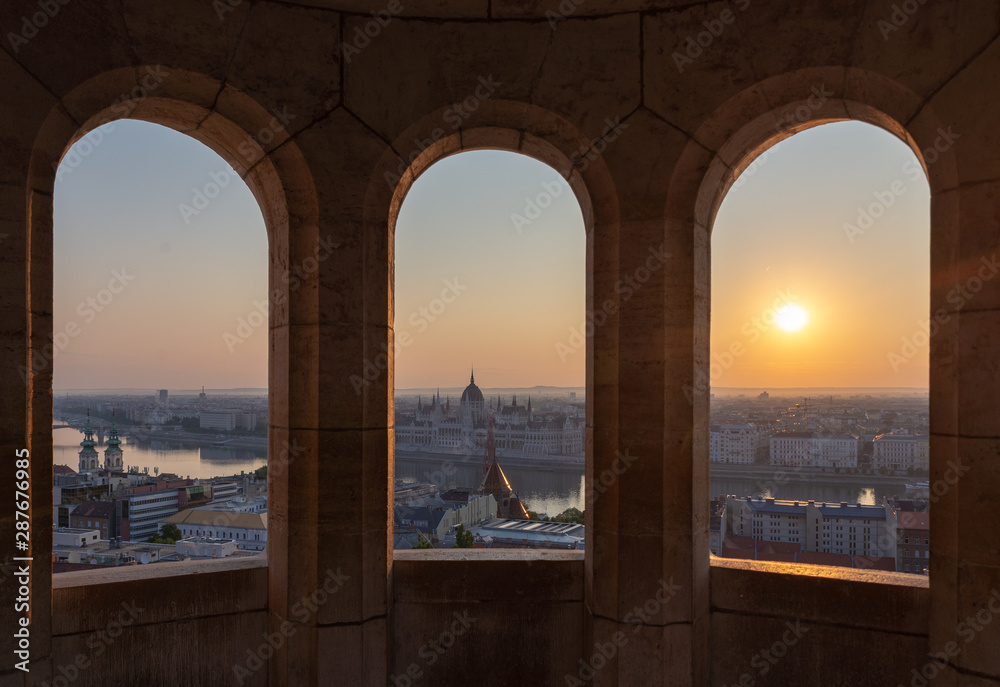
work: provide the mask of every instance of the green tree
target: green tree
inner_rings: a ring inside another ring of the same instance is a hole
[[[526,511],[528,512],[529,520],[538,521],[542,521],[547,520],[547,517],[541,516],[536,512],[531,510]]]
[[[466,530],[462,524],[459,524],[456,530],[456,541],[452,548],[473,548],[475,537],[471,531]]]
[[[418,543],[411,548],[418,549],[430,549],[434,548],[432,543],[423,536],[422,534],[418,533]]]
[[[551,521],[568,523],[585,524],[585,513],[574,507],[570,507],[551,519]]]
[[[266,480],[267,476],[268,469],[266,465],[254,471],[255,478],[259,481]]]
[[[174,544],[184,536],[176,525],[168,523],[162,526],[159,533],[152,536],[147,542],[170,545]]]

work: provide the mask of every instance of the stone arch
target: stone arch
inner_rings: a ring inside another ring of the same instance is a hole
[[[406,195],[415,180],[437,160],[466,151],[490,149],[521,153],[542,162],[556,170],[572,188],[582,210],[586,235],[586,313],[594,313],[596,305],[618,300],[620,215],[618,195],[611,173],[600,152],[600,142],[589,139],[572,124],[536,106],[504,101],[485,101],[460,129],[446,134],[441,129],[443,107],[414,123],[393,141],[373,171],[365,201],[365,241],[387,241],[386,280],[393,280],[395,222]],[[618,367],[610,362],[618,358],[618,315],[616,309],[601,326],[588,333],[586,368],[587,421],[588,431],[585,483],[590,485],[617,460]],[[598,578],[597,570],[605,564],[590,544],[585,551],[586,579]],[[586,526],[595,538],[595,491],[589,487],[586,492]],[[387,305],[388,338],[380,343],[392,351],[393,297],[390,289]],[[393,426],[393,390],[390,382],[378,392],[385,394],[388,426]],[[388,443],[390,481],[394,464],[393,445]],[[593,594],[594,584],[586,584],[587,594]],[[609,497],[602,501],[609,506],[614,499]]]
[[[224,158],[242,177],[259,204],[268,234],[269,270],[269,423],[275,430],[269,433],[268,464],[277,463],[270,489],[271,522],[287,521],[289,480],[295,468],[289,468],[287,428],[297,425],[292,400],[318,371],[317,356],[291,356],[289,325],[299,321],[315,322],[316,302],[305,288],[293,299],[287,272],[305,258],[318,239],[318,204],[312,174],[294,141],[283,130],[267,144],[259,132],[275,130],[274,117],[255,101],[219,80],[184,70],[170,69],[153,88],[148,76],[160,67],[135,67],[109,71],[83,82],[70,91],[50,111],[36,135],[26,176],[28,200],[27,227],[30,245],[27,298],[30,369],[27,397],[34,410],[29,431],[33,452],[51,449],[51,433],[43,431],[51,422],[51,357],[32,355],[53,339],[51,262],[53,194],[59,164],[70,147],[84,135],[102,125],[121,119],[136,119],[160,124],[199,140]],[[278,527],[271,534],[268,558],[272,577],[282,576],[287,567],[280,562],[288,547],[288,528]],[[32,481],[52,483],[51,467],[40,460],[32,465]],[[43,546],[51,546],[51,530],[41,534]],[[280,609],[281,599],[272,599],[272,604]]]
[[[707,118],[685,150],[671,178],[665,208],[667,222],[684,231],[694,231],[694,291],[702,297],[694,299],[694,367],[692,371],[695,407],[708,419],[711,280],[711,234],[716,214],[730,187],[754,160],[776,143],[806,129],[837,121],[862,121],[882,128],[910,146],[923,168],[931,187],[931,274],[930,313],[943,305],[945,280],[959,271],[949,256],[933,249],[953,242],[959,216],[957,203],[933,201],[957,186],[959,161],[951,145],[942,145],[942,133],[948,128],[918,96],[899,84],[874,73],[854,68],[827,67],[806,69],[766,79],[730,99]],[[935,412],[955,414],[955,403],[934,403],[934,399],[954,399],[957,393],[952,364],[957,343],[956,329],[941,327],[941,335],[931,338],[930,394]],[[703,455],[696,452],[693,460],[707,468],[707,423],[702,424],[706,436],[694,445],[705,447]],[[936,373],[935,360],[948,363]],[[697,508],[706,509],[707,498],[700,501]],[[931,463],[944,462],[948,456],[940,456]],[[943,421],[953,424],[953,416]]]

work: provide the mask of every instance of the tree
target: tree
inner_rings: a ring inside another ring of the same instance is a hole
[[[257,480],[260,481],[266,480],[267,476],[268,469],[266,465],[254,471],[254,475]]]
[[[530,510],[527,511],[530,520],[535,521],[543,521],[549,519],[544,516],[540,516],[537,512]]]
[[[471,531],[466,530],[462,524],[459,524],[456,530],[456,541],[452,548],[473,548],[475,536]]]
[[[162,526],[159,533],[152,536],[148,541],[154,543],[172,545],[184,537],[176,525],[168,523]]]
[[[430,549],[434,548],[432,543],[423,536],[422,534],[418,533],[418,543],[411,548],[416,549]]]
[[[551,519],[553,521],[567,523],[585,524],[585,517],[584,512],[574,507],[570,507]]]

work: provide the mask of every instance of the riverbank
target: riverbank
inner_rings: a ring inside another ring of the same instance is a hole
[[[726,465],[713,463],[710,468],[712,478],[724,479],[728,478],[757,480],[763,483],[793,483],[797,482],[838,486],[861,486],[866,487],[877,485],[903,486],[926,478],[893,475],[832,473],[813,468],[778,467],[769,465],[739,466]]]
[[[239,449],[261,450],[266,451],[268,447],[268,441],[266,437],[235,436],[221,439],[214,435],[195,434],[184,432],[166,432],[146,431],[144,432],[128,432],[126,436],[139,442],[155,441],[205,447],[215,447]]]
[[[902,486],[925,478],[893,475],[830,473],[819,469],[778,467],[766,465],[740,466],[718,464],[712,463],[710,469],[712,479],[731,479],[752,480],[763,485],[778,485],[786,483],[799,483],[834,486],[872,487],[877,486]],[[585,467],[584,458],[556,458],[550,457],[524,458],[497,456],[503,467],[529,468],[547,471],[551,470],[570,471],[582,473]],[[397,449],[395,454],[398,459],[425,462],[463,464],[480,464],[482,457],[437,453],[419,453]]]
[[[534,458],[508,457],[499,455],[498,460],[502,467],[529,468],[544,471],[569,471],[583,473],[585,465],[584,456],[555,458],[550,456]],[[395,453],[396,459],[438,463],[446,463],[472,465],[481,465],[483,458],[478,455],[466,455],[442,453],[414,452],[396,449]]]

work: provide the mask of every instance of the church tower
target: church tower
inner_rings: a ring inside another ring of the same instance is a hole
[[[107,441],[107,447],[104,452],[104,466],[105,470],[123,471],[123,453],[121,447],[121,440],[113,418],[109,439]]]
[[[88,413],[88,418],[85,430],[85,437],[81,444],[81,450],[79,453],[79,472],[97,471],[99,468],[99,456],[95,448],[96,444]]]

